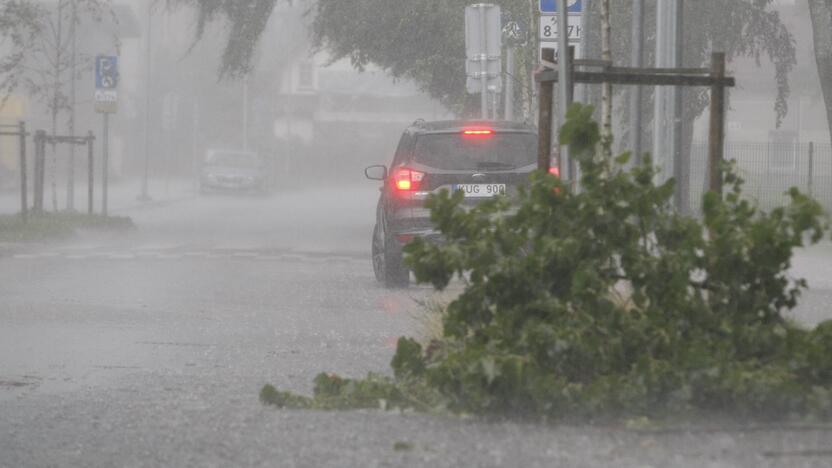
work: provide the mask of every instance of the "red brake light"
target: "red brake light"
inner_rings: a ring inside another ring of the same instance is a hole
[[[494,133],[494,131],[490,129],[467,129],[463,131],[463,135],[466,137],[483,138],[491,137]]]
[[[393,173],[393,178],[396,189],[400,191],[410,191],[418,189],[419,186],[424,177],[424,173],[405,168],[399,168]]]

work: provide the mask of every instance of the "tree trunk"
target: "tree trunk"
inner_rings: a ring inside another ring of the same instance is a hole
[[[830,135],[832,138],[832,0],[808,0],[814,35],[814,48],[818,71],[827,113]]]

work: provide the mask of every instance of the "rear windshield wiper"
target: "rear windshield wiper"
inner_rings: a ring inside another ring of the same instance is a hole
[[[494,169],[501,170],[499,169],[507,170],[516,169],[516,166],[509,164],[501,162],[480,162],[476,164],[478,169]]]

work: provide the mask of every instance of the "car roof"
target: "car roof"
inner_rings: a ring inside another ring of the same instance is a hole
[[[461,132],[466,129],[477,128],[486,128],[491,129],[497,132],[508,132],[537,133],[536,128],[527,124],[521,122],[505,121],[483,120],[457,120],[427,121],[419,119],[406,130],[412,134],[453,133]]]

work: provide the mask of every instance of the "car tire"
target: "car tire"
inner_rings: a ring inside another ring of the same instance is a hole
[[[391,243],[388,237],[383,234],[377,224],[373,231],[372,250],[372,258],[374,273],[377,280],[388,288],[403,288],[408,287],[410,280],[410,274],[408,269],[404,266],[401,252],[390,248]]]

